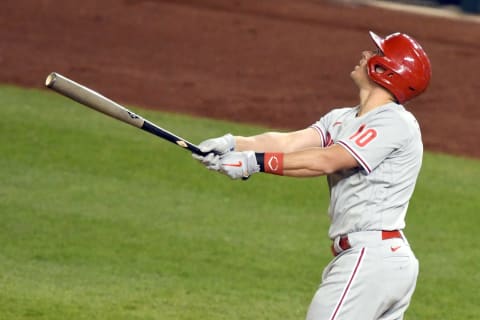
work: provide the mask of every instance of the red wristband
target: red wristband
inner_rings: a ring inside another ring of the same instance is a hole
[[[283,162],[284,154],[282,153],[265,153],[264,156],[264,172],[272,174],[281,175],[283,175]]]

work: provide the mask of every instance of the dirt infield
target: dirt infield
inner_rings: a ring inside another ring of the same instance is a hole
[[[382,35],[397,31],[409,33],[417,38],[429,54],[433,65],[433,80],[427,93],[407,105],[422,124],[425,146],[428,150],[480,157],[480,107],[476,99],[480,86],[477,74],[480,70],[480,24],[437,17],[429,17],[377,8],[336,4],[331,1],[297,0],[190,0],[179,1],[139,0],[87,0],[79,1],[27,0],[5,0],[0,11],[0,82],[42,88],[46,75],[54,70],[87,85],[120,102],[149,108],[265,125],[281,129],[301,129],[311,124],[332,107],[357,104],[357,92],[348,74],[358,61],[361,50],[372,48],[367,31],[372,30]]]

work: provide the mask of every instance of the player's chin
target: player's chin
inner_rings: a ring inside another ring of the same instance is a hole
[[[359,66],[357,66],[350,72],[350,76],[354,81],[358,76],[358,72]]]
[[[355,81],[360,81],[364,78],[368,78],[368,74],[365,68],[362,67],[364,66],[356,65],[352,71],[351,70],[350,77]]]

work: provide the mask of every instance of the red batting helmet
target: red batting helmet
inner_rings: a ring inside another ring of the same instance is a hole
[[[367,63],[368,76],[375,82],[386,89],[393,94],[399,103],[403,103],[417,96],[427,89],[431,76],[431,65],[428,56],[418,42],[406,34],[400,33],[395,33],[383,38],[370,31],[370,36],[382,54],[372,56]],[[380,72],[375,69],[379,66],[386,71]]]

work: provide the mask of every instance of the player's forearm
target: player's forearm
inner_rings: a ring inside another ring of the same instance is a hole
[[[309,177],[327,175],[333,173],[336,169],[334,162],[335,160],[322,148],[312,148],[306,150],[284,154],[283,175],[297,177]]]
[[[236,136],[235,141],[236,151],[245,151],[252,150],[258,152],[282,152],[286,153],[321,145],[321,138],[316,130],[312,128],[306,128],[306,129],[290,132],[282,133],[284,132],[270,132],[248,137]]]
[[[262,134],[247,137],[241,136],[235,136],[235,151],[243,151],[252,150],[258,152],[269,152],[278,151],[285,152],[287,151],[286,144],[286,134],[277,132],[267,132]]]
[[[251,150],[228,152],[219,157],[212,154],[201,158],[209,169],[217,170],[227,175],[233,179],[246,178],[255,173],[261,172],[278,175],[285,175],[295,177],[309,177],[327,175],[340,170],[358,167],[356,160],[342,147],[337,144],[327,148],[315,147],[295,152],[288,153],[278,152],[256,152]]]
[[[343,147],[337,145],[327,148],[321,148],[317,147],[289,153],[260,153],[257,157],[257,161],[260,165],[261,171],[268,173],[296,177],[310,177],[328,175],[340,170],[349,169],[359,166],[356,161]]]
[[[269,152],[263,153],[257,153],[257,161],[260,165],[260,170],[266,173],[288,176],[295,177],[312,177],[326,175],[332,173],[336,170],[333,159],[321,148],[313,148],[305,150],[289,153],[273,153]]]

